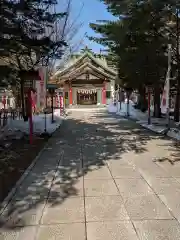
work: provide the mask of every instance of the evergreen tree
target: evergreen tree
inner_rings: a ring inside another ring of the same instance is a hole
[[[52,12],[52,7],[57,4],[57,0],[32,0],[30,1],[26,0],[14,1],[2,0],[1,3],[1,10],[0,21],[1,25],[0,32],[0,57],[8,66],[16,71],[18,79],[17,83],[20,83],[21,91],[23,114],[25,114],[24,105],[24,81],[27,79],[24,79],[22,72],[26,71],[28,74],[28,71],[35,72],[40,65],[48,65],[48,62],[53,58],[61,58],[63,52],[63,48],[66,44],[63,38],[54,38],[56,22],[65,17],[66,13],[56,13]]]
[[[119,1],[111,0],[105,1],[103,3],[107,4],[109,11],[119,19],[113,22],[99,23],[90,25],[94,31],[101,34],[102,38],[91,38],[91,39],[109,47],[110,51],[117,55],[119,60],[118,62],[119,76],[123,85],[130,86],[137,89],[142,93],[145,92],[144,87],[151,85],[154,89],[156,109],[155,115],[160,117],[160,88],[165,77],[165,72],[167,68],[167,59],[166,55],[168,39],[167,36],[167,28],[166,24],[171,15],[171,10],[167,5],[170,1]]]

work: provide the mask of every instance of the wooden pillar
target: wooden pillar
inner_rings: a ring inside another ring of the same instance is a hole
[[[70,82],[69,87],[69,104],[72,105],[73,103],[73,99],[72,86]]]
[[[102,91],[102,104],[104,104],[105,106],[106,102],[106,83],[104,80]]]

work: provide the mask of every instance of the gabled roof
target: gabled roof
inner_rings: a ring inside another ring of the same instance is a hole
[[[90,63],[88,62],[86,62],[78,68],[75,69],[68,72],[61,72],[57,78],[61,78],[63,81],[67,81],[65,80],[76,78],[84,73],[88,72],[89,73],[94,73],[94,75],[99,75],[110,80],[115,80],[116,75],[111,75],[105,72],[101,69],[99,69],[94,66]]]
[[[64,75],[69,72],[72,72],[72,68],[74,72],[76,68],[80,68],[82,66],[82,62],[85,58],[86,61],[84,62],[88,62],[88,58],[89,59],[97,65],[103,70],[104,70],[104,75],[106,71],[107,78],[108,77],[113,76],[113,77],[117,76],[117,75],[116,71],[115,71],[109,67],[107,65],[103,60],[95,58],[90,52],[86,51],[85,52],[84,54],[83,54],[78,58],[74,61],[72,61],[72,64],[71,64],[66,68],[62,70],[57,71],[54,76],[54,78],[58,77],[58,78]],[[91,64],[91,68],[98,69]]]

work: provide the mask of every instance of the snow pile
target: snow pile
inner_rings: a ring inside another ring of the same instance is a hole
[[[120,107],[120,103],[118,102],[117,114],[123,116],[127,116],[127,113],[129,113],[129,116],[134,117],[136,117],[137,113],[137,111],[138,110],[134,109],[134,105],[133,101],[129,100],[129,105],[128,107],[127,100],[126,98],[124,103],[123,101],[121,104],[121,110]],[[129,106],[129,110],[128,108]]]
[[[111,101],[107,107],[108,112],[112,113],[116,113],[117,111],[117,104],[116,107],[112,101]]]
[[[161,125],[161,120],[157,119],[152,119],[152,124],[148,125],[148,116],[147,112],[145,113],[144,113],[139,110],[134,108],[134,103],[130,99],[129,104],[129,117],[134,120],[139,124],[145,128],[149,129],[155,132],[163,134],[166,130],[166,126],[162,125],[164,124]],[[123,101],[121,104],[121,110],[120,108],[120,104],[118,101],[117,106],[115,106],[111,103],[110,105],[109,103],[108,110],[110,112],[115,112],[119,115],[125,117],[127,116],[127,98],[124,103]]]
[[[126,101],[121,103],[121,108],[120,109],[120,104],[118,101],[116,105],[116,107],[113,103],[113,102],[110,103],[107,108],[108,112],[113,113],[115,113],[121,116],[127,116],[127,111],[129,112],[129,116],[134,119],[137,120],[141,120],[141,119],[145,120],[146,116],[147,115],[143,113],[139,110],[137,110],[134,108],[134,104],[133,101],[129,100],[129,110],[126,108],[128,108],[127,99],[124,100]]]
[[[51,121],[51,114],[47,114],[46,117],[46,131],[50,134],[51,134],[61,125],[62,121],[62,117],[60,117],[60,115],[56,110],[54,113],[54,118],[55,122],[53,124]],[[29,122],[24,122],[24,120],[20,119],[16,119],[14,120],[10,119],[7,125],[9,129],[10,127],[13,131],[17,131],[18,130],[25,133],[29,134]],[[40,114],[40,115],[33,116],[33,133],[40,134],[44,132],[45,126],[45,116],[44,114]]]
[[[180,140],[180,130],[175,128],[172,128],[168,131],[167,136],[168,136],[177,140]]]
[[[129,101],[129,117],[134,120],[143,127],[148,129],[152,131],[160,134],[164,134],[167,133],[167,137],[168,136],[177,140],[180,140],[180,130],[176,128],[172,128],[167,132],[167,128],[166,122],[167,124],[167,119],[165,119],[151,118],[151,124],[148,125],[148,116],[147,112],[144,113],[139,110],[134,108],[134,103],[131,101]],[[124,117],[127,117],[127,100],[124,101],[126,102],[122,102],[121,105],[121,110],[120,107],[120,103],[118,102],[116,106],[111,102],[108,106],[108,112],[117,114]],[[177,127],[179,127],[180,123],[176,123]]]
[[[107,107],[108,112],[112,113],[116,113],[120,115],[123,114],[121,115],[126,115],[127,113],[127,98],[124,103],[123,101],[121,104],[121,110],[120,108],[120,104],[118,101],[115,106],[114,103],[111,101]],[[129,112],[131,116],[131,113],[135,110],[133,106],[134,104],[130,99],[129,104]]]

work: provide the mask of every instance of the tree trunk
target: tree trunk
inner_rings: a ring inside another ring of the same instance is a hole
[[[25,122],[26,119],[25,106],[24,89],[24,83],[23,79],[21,79],[20,84],[20,88],[21,100],[22,112],[22,116]]]
[[[174,121],[179,122],[179,115],[180,101],[180,73],[178,72],[177,87],[177,91],[175,104],[174,115]]]
[[[180,100],[180,64],[179,47],[179,10],[177,10],[176,13],[176,51],[177,67],[177,72],[178,70],[177,79],[177,91],[175,104],[174,115],[174,121],[179,122],[179,116]]]
[[[143,86],[139,88],[139,96],[137,106],[137,108],[144,112],[147,110],[147,103],[146,94],[146,90],[144,86]]]
[[[160,88],[159,86],[155,86],[154,89],[154,111],[153,116],[159,118],[161,117],[161,113],[160,102]]]

